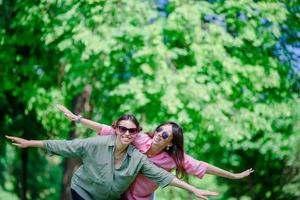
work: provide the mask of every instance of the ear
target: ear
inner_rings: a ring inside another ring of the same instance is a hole
[[[173,145],[171,141],[167,146],[168,147],[172,147]]]
[[[114,123],[113,121],[112,128],[116,129],[117,127],[117,125],[116,120]]]

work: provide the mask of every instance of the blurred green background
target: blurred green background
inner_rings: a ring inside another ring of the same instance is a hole
[[[110,124],[123,113],[131,113],[137,116],[145,130],[152,130],[159,124],[167,120],[174,120],[184,127],[186,152],[196,158],[234,172],[240,172],[251,167],[255,169],[255,173],[243,180],[235,181],[208,175],[202,180],[190,177],[185,180],[201,188],[217,191],[221,194],[211,199],[241,200],[282,199],[295,200],[300,198],[300,66],[300,0],[230,0],[226,1],[218,0],[201,1],[191,0],[91,0],[87,1],[65,0],[0,0],[0,132],[1,136],[0,153],[0,199],[47,199],[52,200],[67,199],[68,184],[63,178],[69,178],[77,161],[65,160],[60,157],[48,157],[44,151],[36,149],[15,149],[3,136],[7,134],[32,139],[68,139],[92,136],[96,134],[69,122],[55,107],[56,103],[62,103],[74,112],[102,123]],[[157,200],[197,199],[192,194],[171,187],[156,191]]]

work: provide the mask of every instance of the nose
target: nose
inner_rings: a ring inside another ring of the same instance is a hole
[[[162,133],[164,132],[160,131],[162,132],[158,132],[157,135],[160,137],[162,137]]]

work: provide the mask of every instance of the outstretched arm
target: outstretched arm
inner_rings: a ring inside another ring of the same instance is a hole
[[[68,109],[62,105],[58,104],[57,106],[60,111],[64,113],[64,114],[70,121],[79,122],[83,125],[91,129],[92,129],[97,132],[101,132],[102,129],[104,125],[88,119],[86,119],[79,115],[76,115],[73,113]]]
[[[27,140],[22,138],[10,136],[5,136],[7,139],[11,140],[12,144],[13,145],[21,148],[36,147],[40,148],[44,148],[43,142],[39,140]]]
[[[11,140],[13,145],[21,148],[36,147],[43,148],[47,150],[50,155],[56,154],[65,157],[81,157],[85,152],[85,147],[89,145],[93,139],[93,138],[84,139],[64,140],[27,140],[22,138],[10,136],[6,136],[7,139]]]
[[[184,156],[184,166],[187,173],[199,177],[197,178],[202,178],[205,173],[219,176],[231,179],[240,179],[250,175],[250,174],[254,172],[255,171],[251,168],[243,172],[239,173],[232,173],[228,171],[222,169],[207,163],[197,160],[190,156],[186,154]]]
[[[165,187],[169,185],[177,187],[182,188],[193,193],[198,197],[203,199],[207,199],[206,195],[207,196],[214,196],[218,195],[218,193],[204,190],[201,190],[177,178],[172,174],[163,169],[158,167],[151,162],[145,157],[147,156],[143,156],[142,161],[141,173],[148,178],[153,181],[160,185],[160,187]]]
[[[171,185],[177,187],[182,188],[189,191],[193,193],[198,197],[205,200],[208,200],[207,196],[217,196],[218,194],[218,193],[206,190],[203,190],[196,188],[193,186],[175,177],[170,183],[169,185]]]
[[[207,169],[206,173],[223,177],[230,179],[241,179],[248,176],[252,173],[255,171],[251,168],[244,171],[240,173],[232,173],[230,172],[217,167],[210,164],[207,164]]]

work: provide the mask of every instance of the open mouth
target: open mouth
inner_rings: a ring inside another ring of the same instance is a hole
[[[132,138],[125,137],[121,139],[127,140],[131,140]]]
[[[121,137],[123,141],[130,142],[132,139],[132,137],[124,136]]]
[[[153,140],[156,142],[160,142],[160,140],[156,135]]]

